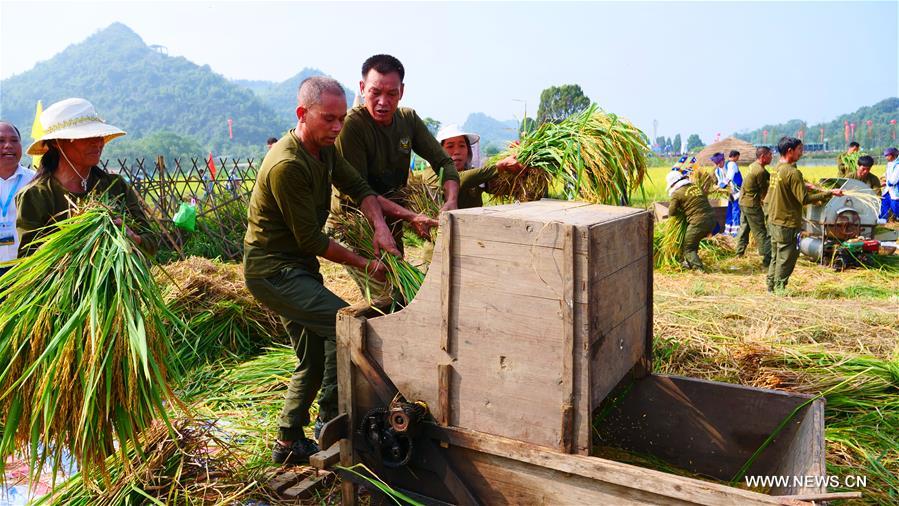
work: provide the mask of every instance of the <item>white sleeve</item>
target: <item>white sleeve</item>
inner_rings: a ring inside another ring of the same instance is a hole
[[[888,185],[893,186],[899,185],[899,161],[894,161],[891,166],[887,166],[886,179]]]

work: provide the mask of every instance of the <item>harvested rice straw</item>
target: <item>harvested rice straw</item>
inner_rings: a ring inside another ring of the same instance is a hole
[[[56,475],[66,452],[74,458],[81,470],[91,476],[106,476],[106,457],[133,441],[157,418],[167,419],[166,408],[181,406],[170,388],[177,376],[177,362],[171,346],[172,336],[186,333],[186,326],[166,306],[151,273],[147,257],[127,239],[124,227],[112,221],[120,214],[101,201],[87,201],[68,218],[47,226],[49,232],[37,241],[40,245],[32,255],[19,260],[8,274],[0,279],[0,410],[5,419],[0,440],[0,474],[8,456],[19,453],[29,461],[33,475],[50,462]]]
[[[660,269],[676,269],[680,267],[683,243],[685,237],[687,226],[686,220],[681,216],[674,216],[664,220],[656,225],[653,240],[654,262],[655,268]]]
[[[631,194],[641,187],[646,173],[646,154],[649,150],[645,134],[626,121],[613,114],[604,113],[594,104],[582,112],[573,115],[559,123],[545,123],[522,139],[521,143],[490,159],[488,165],[493,164],[511,154],[516,155],[520,164],[529,169],[517,174],[501,174],[490,184],[493,195],[524,201],[541,199],[550,186],[560,185],[563,198],[570,200],[578,199],[593,203],[619,205],[628,202]]]
[[[881,203],[881,197],[877,195],[872,191],[850,190],[843,190],[844,196],[850,198],[864,207],[869,209],[875,216],[879,215]]]

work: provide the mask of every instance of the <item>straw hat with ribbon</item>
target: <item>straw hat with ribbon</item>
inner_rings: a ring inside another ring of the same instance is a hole
[[[48,151],[46,141],[54,139],[81,139],[99,137],[103,137],[105,142],[127,134],[123,130],[108,124],[98,115],[93,105],[85,99],[79,98],[70,98],[55,103],[43,111],[40,117],[40,122],[44,129],[44,133],[40,138],[30,145],[27,151],[28,155],[42,155]]]

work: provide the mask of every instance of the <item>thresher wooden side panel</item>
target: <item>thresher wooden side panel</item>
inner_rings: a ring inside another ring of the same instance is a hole
[[[593,377],[590,382],[591,388],[589,395],[591,402],[591,414],[627,373],[643,356],[645,349],[645,341],[632,339],[633,335],[640,335],[646,324],[647,306],[643,306],[627,317],[616,326],[606,331],[603,336],[593,342],[590,351],[589,359],[590,367]]]
[[[590,285],[591,302],[594,308],[591,312],[592,320],[589,324],[591,337],[591,342],[600,337],[641,308],[651,305],[647,292],[647,285],[646,281],[648,274],[645,269],[645,257],[641,256],[622,268],[609,274],[606,278],[596,280]]]
[[[600,223],[590,227],[590,241],[596,251],[591,257],[591,283],[604,278],[635,260],[652,254],[651,245],[651,236],[647,236],[647,222],[651,222],[651,217],[648,213],[627,215],[613,221]]]
[[[776,471],[770,474],[780,476],[826,476],[826,458],[823,432],[825,399],[817,399],[809,405],[804,414],[798,417],[799,426]],[[771,493],[778,495],[803,495],[823,492],[821,487],[791,487],[772,489]]]

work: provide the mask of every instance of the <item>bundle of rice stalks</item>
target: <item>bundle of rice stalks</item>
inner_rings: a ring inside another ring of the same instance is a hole
[[[258,487],[256,482],[243,483],[238,478],[240,457],[214,422],[198,420],[174,420],[172,430],[162,424],[156,424],[145,432],[140,439],[140,450],[130,442],[124,452],[125,460],[117,454],[108,458],[106,464],[111,479],[109,486],[97,489],[90,486],[91,480],[85,481],[83,474],[75,474],[54,493],[44,496],[35,502],[36,506],[55,504],[71,506],[121,506],[139,504],[229,504],[234,503]]]
[[[702,188],[703,192],[707,194],[719,192],[717,178],[715,175],[714,168],[704,167],[700,167],[690,172],[690,179],[694,185]],[[726,191],[721,190],[722,193],[726,194]]]
[[[339,241],[365,258],[377,258],[387,266],[387,293],[397,292],[400,300],[394,300],[403,306],[413,299],[424,280],[425,274],[420,270],[405,260],[386,252],[382,251],[379,257],[375,254],[373,243],[374,231],[368,219],[360,212],[351,208],[347,208],[342,212],[333,214],[333,219],[331,231]],[[366,290],[366,298],[371,302],[371,290]],[[363,280],[364,286],[369,286],[369,280]]]
[[[186,260],[169,264],[157,270],[156,279],[163,288],[164,299],[172,311],[188,324],[191,333],[173,344],[185,367],[191,368],[201,363],[227,356],[240,357],[255,353],[282,334],[282,328],[276,315],[259,304],[246,289],[240,266],[197,257],[191,257]]]
[[[137,437],[156,417],[167,418],[164,404],[179,405],[169,386],[177,377],[171,345],[172,335],[184,335],[186,325],[167,308],[151,273],[148,260],[129,240],[122,226],[114,224],[115,211],[99,201],[87,202],[72,216],[49,226],[34,254],[19,261],[0,281],[0,411],[5,419],[0,440],[0,475],[7,457],[18,452],[26,457],[34,474],[48,463],[58,470],[64,454],[72,455],[83,472],[105,474],[105,458]]]
[[[511,154],[515,154],[519,162],[530,169],[517,174],[502,174],[491,183],[491,192],[495,195],[513,197],[521,201],[537,200],[544,196],[548,187],[557,183],[561,186],[563,199],[580,199],[588,202],[615,205],[627,203],[632,193],[641,187],[646,171],[646,155],[649,151],[645,135],[637,128],[613,114],[604,113],[594,104],[584,111],[573,115],[559,123],[545,123],[522,139],[520,143],[487,162],[493,164]]]
[[[654,264],[655,268],[660,269],[676,269],[680,267],[682,250],[687,228],[687,224],[685,218],[678,216],[672,216],[655,225],[653,240]]]

